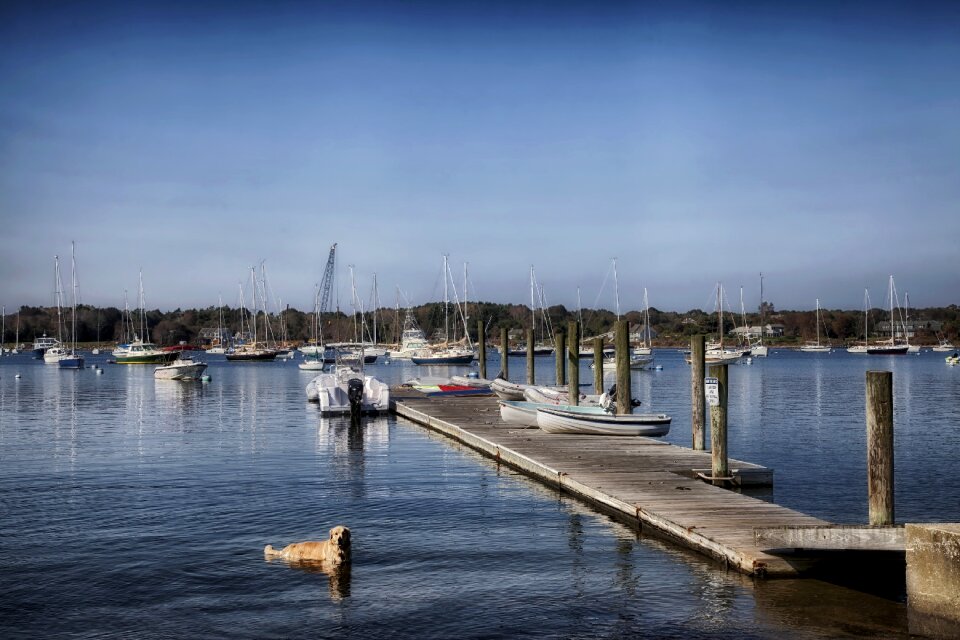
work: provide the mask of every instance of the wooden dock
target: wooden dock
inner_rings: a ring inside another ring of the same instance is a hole
[[[692,470],[711,470],[710,453],[679,447],[654,438],[562,435],[547,434],[538,429],[506,424],[500,418],[497,399],[488,397],[460,397],[428,398],[397,390],[391,404],[397,414],[448,436],[492,458],[584,500],[623,521],[658,533],[690,548],[720,560],[746,574],[760,576],[797,576],[806,564],[791,556],[766,553],[755,544],[754,528],[830,525],[826,521],[698,480]],[[730,459],[731,472],[745,484],[771,478],[772,472],[757,465]]]

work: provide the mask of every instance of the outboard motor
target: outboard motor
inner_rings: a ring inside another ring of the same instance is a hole
[[[612,413],[616,412],[617,398],[617,387],[615,383],[607,392],[601,395],[599,403],[601,407],[607,412]],[[641,401],[631,398],[630,403],[631,407],[636,407],[641,405]]]
[[[362,404],[364,389],[364,385],[363,380],[356,378],[352,378],[348,380],[347,389],[348,398],[351,409],[351,416],[355,417],[359,417],[362,411]]]

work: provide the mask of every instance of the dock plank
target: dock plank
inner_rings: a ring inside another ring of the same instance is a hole
[[[502,422],[496,399],[488,397],[420,398],[410,396],[394,398],[393,407],[396,414],[448,436],[484,454],[576,496],[624,520],[658,532],[704,554],[712,556],[749,575],[792,576],[801,571],[798,564],[757,548],[753,529],[795,526],[822,526],[831,524],[788,508],[705,483],[693,477],[692,469],[711,468],[710,452],[688,450],[653,438],[567,435],[548,434],[534,428],[522,428]],[[763,466],[732,459],[729,467],[764,472]]]

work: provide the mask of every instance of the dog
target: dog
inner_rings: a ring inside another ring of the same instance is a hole
[[[351,537],[350,530],[343,526],[336,526],[330,530],[328,541],[308,541],[289,544],[281,550],[274,549],[271,545],[265,545],[264,554],[267,559],[279,558],[291,563],[321,563],[331,566],[336,566],[349,563],[351,558]]]

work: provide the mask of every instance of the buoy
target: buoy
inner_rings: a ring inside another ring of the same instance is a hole
[[[104,373],[103,369],[98,368],[97,370],[96,368],[96,373],[97,375],[101,375]]]
[[[201,376],[201,382],[208,382],[212,379],[211,378],[210,376],[205,374]]]
[[[21,374],[20,373],[16,373],[18,374],[15,374],[15,379],[19,379],[21,378]]]

